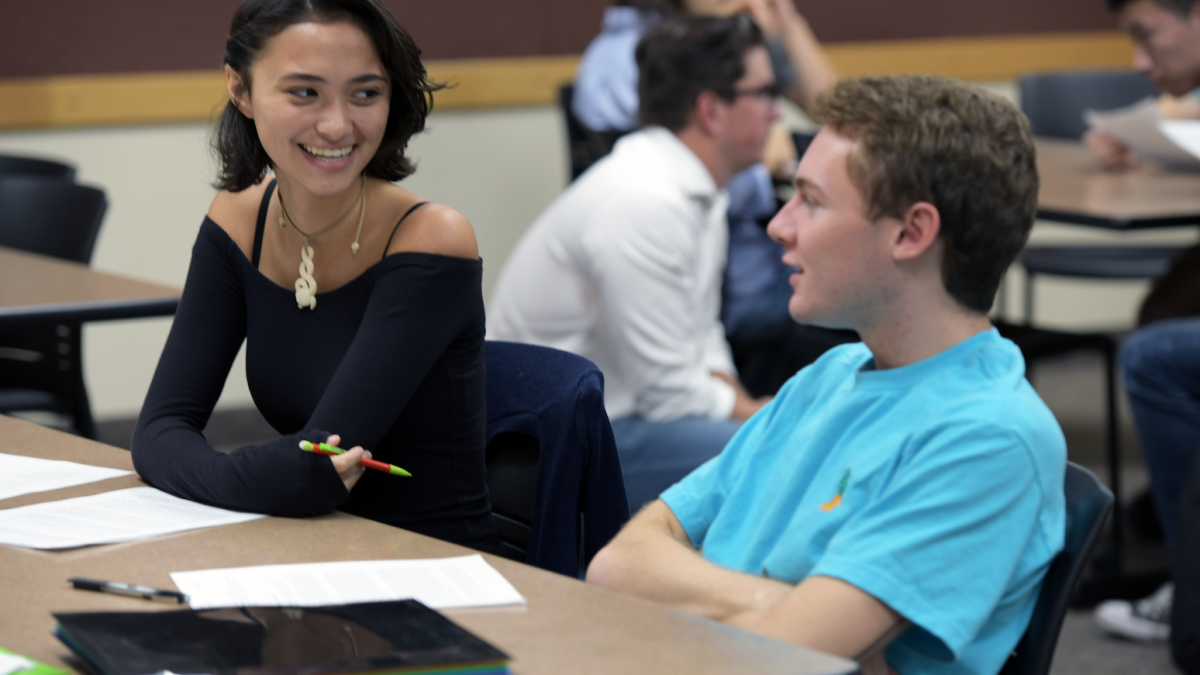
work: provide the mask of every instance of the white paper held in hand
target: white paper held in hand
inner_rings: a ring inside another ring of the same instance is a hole
[[[1200,161],[1200,121],[1192,120],[1164,120],[1159,123],[1160,130],[1172,141],[1195,157]]]
[[[1200,159],[1176,143],[1162,128],[1163,120],[1154,99],[1147,99],[1128,107],[1107,111],[1086,110],[1083,115],[1091,128],[1105,133],[1127,145],[1139,159],[1157,161],[1179,168],[1200,169]]]
[[[435,609],[525,604],[525,600],[508,581],[479,555],[436,559],[331,562],[202,570],[171,573],[172,579],[180,591],[187,595],[192,609],[249,606],[318,606],[407,599],[415,599]]]

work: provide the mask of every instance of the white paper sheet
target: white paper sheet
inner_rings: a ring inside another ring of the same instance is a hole
[[[477,555],[438,559],[337,562],[216,569],[172,573],[171,577],[180,591],[186,594],[193,609],[247,606],[316,606],[407,599],[415,599],[435,609],[524,604],[525,600],[503,576]]]
[[[0,543],[39,549],[57,549],[134,540],[189,530],[243,522],[266,517],[262,515],[229,511],[181,499],[149,487],[140,487],[10,509],[0,510]]]
[[[16,655],[0,652],[0,675],[9,675],[34,668],[36,664],[29,660]]]
[[[1195,157],[1200,159],[1200,121],[1190,120],[1165,120],[1159,123],[1160,131],[1178,146],[1184,149]]]
[[[0,453],[0,500],[33,493],[75,486],[121,476],[130,475],[130,471],[93,466],[71,462]]]
[[[1083,114],[1090,127],[1104,132],[1128,145],[1137,157],[1181,167],[1200,168],[1200,160],[1174,142],[1161,128],[1162,119],[1154,99],[1147,99],[1131,106],[1104,112],[1088,110]]]

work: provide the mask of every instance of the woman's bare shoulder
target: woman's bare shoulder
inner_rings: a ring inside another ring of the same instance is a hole
[[[254,237],[258,214],[266,187],[272,178],[268,176],[263,181],[240,192],[219,191],[213,200],[208,211],[208,217],[226,232],[248,258],[252,257]]]
[[[479,257],[478,243],[472,226],[465,216],[452,207],[429,201],[413,211],[399,226],[388,249],[387,254],[402,252],[421,252],[475,260]],[[419,199],[412,199],[411,204],[419,203]]]

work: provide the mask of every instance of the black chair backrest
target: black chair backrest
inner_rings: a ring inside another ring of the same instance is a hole
[[[0,176],[26,176],[56,179],[70,182],[75,179],[76,169],[68,164],[51,160],[13,155],[0,155]]]
[[[1062,624],[1070,602],[1089,557],[1102,532],[1103,526],[1113,506],[1113,495],[1095,475],[1086,469],[1073,463],[1068,463],[1065,476],[1066,518],[1066,530],[1063,549],[1055,558],[1045,576],[1035,609],[1026,632],[1002,670],[1002,675],[1045,675],[1049,672]]]
[[[486,476],[493,513],[506,554],[540,568],[575,577],[629,518],[628,504],[615,443],[604,405],[602,372],[588,359],[560,350],[528,344],[488,341],[484,344],[487,373],[487,427]]]
[[[537,439],[527,434],[517,433],[501,433],[492,438],[486,449],[486,480],[489,491],[489,496],[505,556],[522,562],[526,560],[530,537],[536,496],[540,454],[540,448]]]
[[[566,126],[571,179],[572,182],[588,169],[594,163],[609,153],[620,138],[634,130],[598,131],[590,129],[583,125],[574,114],[572,106],[574,90],[573,85],[564,85],[559,92],[559,102]]]
[[[90,263],[99,229],[108,205],[105,193],[100,189],[47,178],[15,177],[0,176],[0,246],[22,250],[86,264]]]
[[[1109,110],[1127,106],[1149,97],[1157,96],[1159,92],[1145,74],[1131,71],[1067,71],[1054,73],[1024,75],[1019,82],[1020,107],[1029,119],[1034,136],[1080,139],[1088,128],[1082,114],[1085,109]]]

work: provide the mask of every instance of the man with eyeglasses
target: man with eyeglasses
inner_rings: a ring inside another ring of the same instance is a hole
[[[621,139],[614,151],[568,188],[527,231],[501,270],[489,307],[488,338],[551,346],[593,359],[604,374],[606,409],[611,419],[631,508],[636,509],[721,450],[743,421],[767,402],[750,396],[739,382],[719,318],[722,279],[728,243],[726,182],[739,171],[759,161],[773,123],[780,115],[774,100],[778,92],[761,30],[744,14],[726,18],[687,17],[665,21],[650,29],[638,45],[641,130]]]

